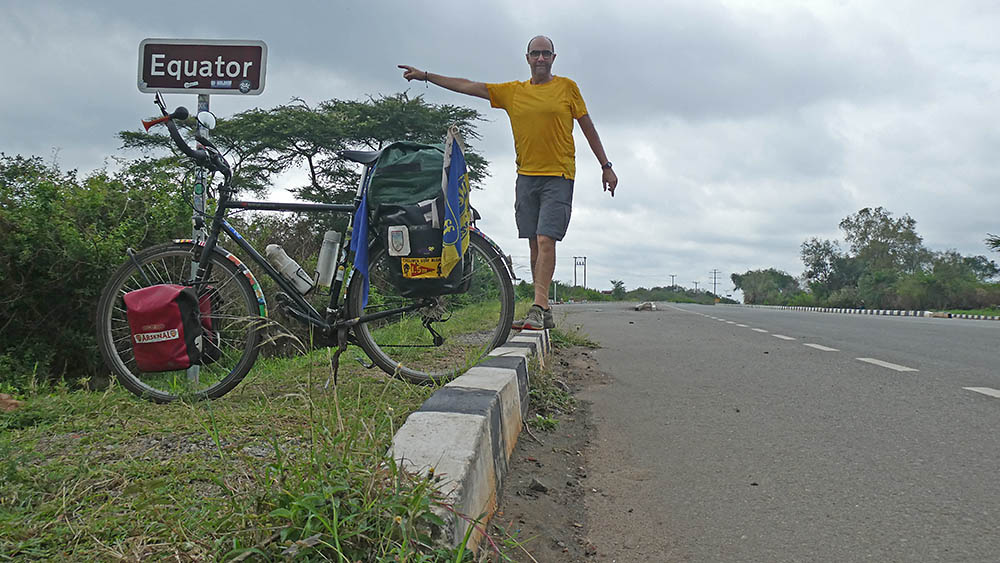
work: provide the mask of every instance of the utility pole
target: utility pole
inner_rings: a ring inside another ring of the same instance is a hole
[[[713,269],[711,272],[713,276],[713,294],[717,296],[718,296],[717,290],[718,278],[718,274],[720,273],[718,269]]]
[[[671,286],[672,290],[675,286],[676,288],[675,280],[674,282],[676,275],[674,274],[670,274],[671,280]]]
[[[583,256],[574,256],[574,286],[577,286],[577,266],[583,266],[583,285],[586,289],[587,286],[586,275],[587,274],[586,265],[587,257]]]
[[[695,292],[697,293],[699,289],[698,287],[699,283],[698,281],[691,282],[695,284]]]

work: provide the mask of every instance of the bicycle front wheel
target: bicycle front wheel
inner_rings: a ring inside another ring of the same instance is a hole
[[[242,264],[219,249],[210,256],[202,255],[201,262],[209,261],[208,278],[196,286],[199,298],[212,303],[208,319],[214,333],[211,343],[212,349],[196,369],[159,372],[143,372],[136,365],[124,298],[126,293],[156,284],[190,285],[195,248],[194,244],[181,242],[159,245],[140,252],[118,268],[102,292],[96,316],[98,344],[106,364],[123,386],[137,395],[158,402],[167,402],[182,398],[195,400],[218,398],[236,386],[251,368],[257,358],[263,308]]]
[[[481,235],[472,232],[466,259],[472,260],[470,289],[465,293],[435,297],[432,304],[422,309],[360,324],[354,328],[358,343],[376,365],[389,374],[415,383],[444,382],[462,374],[481,360],[487,353],[507,340],[514,317],[514,296],[512,282],[503,258]],[[387,251],[374,248],[370,258],[370,292],[368,306],[362,309],[363,281],[360,275],[352,276],[347,298],[351,316],[356,317],[404,307],[414,303],[414,299],[401,296],[390,280]]]

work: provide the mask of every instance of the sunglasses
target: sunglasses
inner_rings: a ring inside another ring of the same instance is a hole
[[[528,55],[532,58],[537,58],[541,57],[545,59],[549,59],[555,54],[550,50],[533,50],[528,52]]]

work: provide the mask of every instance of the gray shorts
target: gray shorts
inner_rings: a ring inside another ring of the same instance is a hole
[[[519,238],[534,238],[540,234],[558,241],[562,240],[566,233],[570,219],[571,213],[574,181],[556,176],[527,176],[518,174],[516,182],[515,217]]]

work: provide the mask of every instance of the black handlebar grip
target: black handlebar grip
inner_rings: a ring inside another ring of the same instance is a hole
[[[166,121],[168,130],[172,139],[181,151],[186,155],[196,161],[199,165],[204,166],[209,162],[207,152],[203,150],[193,150],[181,136],[173,119]]]
[[[188,119],[190,114],[186,107],[180,106],[170,115],[171,119],[177,119],[182,121]]]

